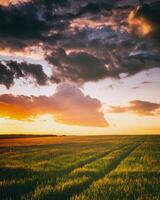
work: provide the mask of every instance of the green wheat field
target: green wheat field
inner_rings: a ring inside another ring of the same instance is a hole
[[[120,199],[125,200],[160,200],[160,136],[63,136],[51,137],[38,137],[0,138],[0,199],[3,200],[86,200],[116,200]]]

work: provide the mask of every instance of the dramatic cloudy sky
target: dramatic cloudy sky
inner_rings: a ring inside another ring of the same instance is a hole
[[[0,120],[0,134],[23,133],[52,134],[155,134],[160,133],[160,33],[160,1],[154,0],[147,0],[140,6],[136,0],[28,0],[22,1],[18,0],[0,0]]]

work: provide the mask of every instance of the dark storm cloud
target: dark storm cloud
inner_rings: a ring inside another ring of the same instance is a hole
[[[53,70],[53,74],[50,80],[54,82],[62,82],[68,80],[80,84],[89,81],[97,81],[106,78],[120,78],[124,73],[127,77],[133,75],[141,71],[160,66],[159,51],[159,47],[155,44],[151,38],[140,38],[129,31],[130,28],[128,24],[127,19],[129,13],[135,4],[135,2],[131,3],[127,1],[123,1],[87,0],[73,1],[75,0],[65,0],[61,1],[55,0],[34,0],[24,3],[20,3],[13,6],[4,7],[0,6],[0,37],[1,41],[0,48],[4,47],[21,50],[26,47],[34,46],[42,44],[42,47],[46,55],[46,59],[52,66]],[[25,63],[19,67],[21,71],[17,71],[8,65],[1,63],[1,83],[9,87],[13,84],[15,79],[24,76],[28,77],[30,76],[36,80],[37,84],[42,85],[46,84],[48,79],[44,73],[41,67],[29,66]]]
[[[7,36],[26,37],[37,37],[41,31],[46,30],[48,27],[44,20],[42,19],[41,21],[40,16],[38,19],[37,11],[38,11],[36,7],[30,3],[31,4],[25,5],[27,4],[19,6],[3,7],[0,8],[0,32],[1,36]]]
[[[41,65],[37,64],[32,64],[24,62],[23,63],[19,63],[12,61],[11,61],[7,63],[9,67],[13,68],[13,67],[17,69],[21,70],[24,75],[24,76],[28,77],[27,76],[34,78],[35,80],[38,85],[45,85],[47,84],[48,78],[46,74],[45,74]]]
[[[5,64],[4,63],[0,63],[0,84],[4,85],[8,88],[14,83],[14,79],[17,79],[24,76],[20,69],[18,68],[13,67],[9,67]]]
[[[152,116],[159,115],[160,113],[160,104],[156,103],[154,103],[146,101],[136,100],[134,100],[129,102],[129,106],[111,106],[109,110],[110,113],[120,113],[129,112],[139,115],[147,116],[148,115],[154,115]]]
[[[29,38],[40,38],[44,36],[43,34],[48,33],[51,29],[56,30],[61,30],[66,22],[70,19],[74,18],[87,12],[93,12],[96,8],[98,12],[102,8],[108,8],[110,4],[96,1],[92,3],[88,0],[89,1],[82,1],[79,3],[72,1],[52,1],[46,0],[48,1],[42,0],[39,1],[35,0],[31,1],[14,5],[10,5],[7,7],[0,6],[0,35],[6,37],[21,37],[22,39]]]
[[[9,61],[5,62],[1,62],[0,65],[0,84],[2,84],[6,86],[8,88],[13,85],[15,80],[20,78],[23,77],[26,79],[30,77],[33,79],[36,84],[41,85],[45,85],[47,84],[49,79],[46,74],[45,74],[41,65],[35,64],[29,64],[25,62],[21,63],[18,63],[14,61]]]
[[[104,10],[111,10],[115,4],[115,1],[98,1],[100,2],[96,1],[94,2],[89,2],[86,6],[82,7],[79,11],[75,16],[78,17],[82,16],[84,14],[89,13],[93,13],[91,14],[102,12]]]
[[[77,52],[70,53],[68,56],[66,53],[63,49],[58,49],[57,52],[47,58],[49,62],[53,64],[54,65],[53,78],[53,79],[57,79],[58,82],[64,81],[68,79],[71,81],[79,83],[87,81],[95,81],[103,78],[106,76],[107,70],[105,64],[105,60],[99,59],[94,56],[89,54],[85,52]]]
[[[20,50],[26,47],[33,45],[39,44],[39,42],[42,42],[46,51],[50,50],[50,46],[57,45],[64,46],[67,42],[70,43],[73,37],[77,40],[77,33],[74,37],[71,33],[71,37],[66,37],[63,35],[63,31],[67,30],[67,26],[70,20],[75,18],[86,13],[94,13],[100,11],[101,7],[104,9],[110,9],[109,3],[98,1],[85,1],[81,0],[79,3],[72,1],[40,1],[32,0],[34,1],[22,3],[14,5],[10,5],[7,7],[0,6],[0,30],[1,48],[8,47],[12,49],[18,49]],[[0,70],[4,72],[1,75],[1,84],[5,85],[9,88],[13,84],[15,79],[24,76],[32,76],[40,86],[46,83],[46,78],[39,66],[38,68],[33,65],[29,65],[25,67],[28,64],[24,63],[20,67],[18,63],[11,62],[7,64],[8,66],[1,64],[2,65]],[[93,64],[96,69],[95,64],[101,65],[101,68],[105,68],[104,67],[101,61],[91,56],[87,55],[81,55],[82,59],[85,58],[84,64],[87,64],[87,62],[92,62],[89,64]],[[89,75],[88,70],[86,70],[87,74],[84,74],[83,70],[81,70],[80,75],[80,79],[86,76],[86,79],[95,79],[91,76],[90,78]],[[99,75],[94,75],[100,78],[103,77],[103,73],[104,69],[101,69],[100,72],[95,70]],[[71,64],[78,63],[77,58],[70,58]],[[68,68],[68,73],[73,70]],[[57,77],[51,79],[57,80],[59,78]],[[80,43],[81,37],[78,41]],[[39,67],[39,71],[37,70]]]
[[[24,3],[22,3],[14,5],[10,5],[7,7],[0,6],[0,38],[4,40],[2,40],[2,45],[4,46],[8,46],[12,48],[23,48],[32,44],[36,44],[40,42],[44,42],[48,37],[49,32],[52,30],[56,31],[60,31],[65,27],[67,23],[67,18],[64,22],[63,17],[61,14],[57,15],[56,12],[54,12],[59,4],[61,5],[62,3],[55,1],[38,1],[34,0]],[[55,6],[55,10],[54,9]]]
[[[65,49],[73,49],[72,53],[68,53],[66,54],[64,50],[63,56],[54,50],[52,55],[46,58],[48,61],[53,64],[54,68],[53,78],[58,82],[68,79],[75,82],[96,81],[105,78],[120,78],[123,74],[126,76],[130,76],[138,73],[142,71],[157,67],[158,68],[160,67],[159,48],[155,42],[150,38],[140,38],[135,35],[126,31],[128,25],[125,19],[128,17],[130,10],[126,11],[113,9],[115,11],[111,14],[112,18],[104,16],[105,20],[101,22],[101,18],[96,19],[96,14],[92,15],[90,14],[88,19],[89,21],[86,20],[86,15],[82,16],[79,21],[73,20],[71,23],[72,27],[71,32],[68,28],[68,35],[66,34],[60,43],[60,47],[62,47]],[[85,58],[84,63],[77,61],[72,62],[72,55],[77,56],[80,54],[86,54],[91,57],[96,57],[95,65],[90,62],[90,64],[85,63]],[[110,25],[106,25],[107,20],[111,21]],[[96,20],[91,20],[94,15]],[[89,25],[84,26],[83,23],[87,23]],[[60,62],[55,62],[56,59]],[[96,71],[97,76],[94,75]]]
[[[87,81],[97,81],[101,79],[108,78],[121,78],[121,75],[130,76],[142,71],[157,67],[160,67],[159,62],[160,64],[159,52],[155,51],[156,52],[144,51],[134,51],[130,53],[124,52],[126,53],[108,51],[107,49],[104,50],[103,55],[96,55],[95,57],[93,50],[90,54],[84,51],[74,51],[68,54],[63,49],[59,49],[55,51],[51,55],[46,58],[53,66],[53,74],[52,79],[56,82],[62,82],[68,80],[78,83],[83,83]]]
[[[141,50],[135,50],[137,51],[132,51],[128,54],[130,55],[123,55],[119,57],[119,58],[123,72],[130,76],[142,71],[157,67],[158,69],[160,66],[160,64],[159,51],[152,51],[152,52],[149,50],[145,51]]]

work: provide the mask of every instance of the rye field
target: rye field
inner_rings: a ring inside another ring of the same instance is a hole
[[[62,137],[38,137],[4,138],[0,138],[0,199],[3,200],[160,200],[160,136],[66,136]]]

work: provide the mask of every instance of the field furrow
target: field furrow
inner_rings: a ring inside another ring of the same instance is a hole
[[[108,174],[102,178],[92,183],[89,188],[83,191],[81,194],[72,196],[71,200],[91,200],[89,199],[96,200],[116,200],[114,199],[123,200],[131,200],[129,199],[136,200],[159,200],[160,198],[159,188],[160,182],[160,159],[159,142],[145,142],[129,154],[129,156],[124,159],[117,167]]]
[[[45,184],[43,185],[52,184],[53,187],[58,180],[65,176],[75,169],[80,168],[87,164],[91,163],[105,156],[114,150],[123,147],[127,145],[126,143],[120,144],[116,143],[111,145],[106,144],[101,146],[103,147],[95,149],[95,147],[91,148],[87,146],[81,146],[81,149],[77,153],[73,151],[72,147],[69,154],[65,154],[56,158],[54,156],[50,156],[50,161],[51,161],[50,165],[45,165],[44,168],[40,168],[42,170],[33,170],[39,168],[37,160],[33,162],[34,158],[36,154],[33,153],[28,160],[28,156],[24,158],[24,154],[21,159],[17,159],[17,156],[14,160],[10,155],[9,162],[9,167],[1,167],[0,180],[0,191],[3,195],[2,198],[8,197],[12,199],[14,197],[18,200],[21,196],[31,192],[35,190],[40,185]],[[41,154],[37,153],[37,158],[41,156],[40,164],[47,164],[45,160],[46,148]],[[48,154],[49,156],[51,153],[51,149],[49,149]],[[30,168],[24,166],[29,163]],[[23,163],[19,163],[22,159]],[[13,167],[11,162],[14,162]],[[3,162],[2,158],[0,162]],[[16,161],[18,166],[16,166]],[[61,164],[63,167],[62,169]],[[42,160],[43,157],[43,162]]]
[[[0,147],[0,199],[5,200],[160,200],[159,192],[160,178],[160,140],[159,136],[87,136],[83,137],[79,136],[71,136],[73,137],[41,138],[34,138],[34,140],[27,138],[23,138],[17,139],[10,139],[8,144],[6,140],[4,144],[1,140]],[[15,141],[11,146],[11,140]],[[24,141],[24,147],[22,144]]]
[[[83,166],[76,168],[69,173],[68,175],[58,179],[56,185],[54,186],[49,184],[37,187],[35,191],[30,195],[32,196],[25,198],[34,199],[65,199],[69,199],[72,195],[77,194],[81,192],[86,188],[94,181],[98,180],[99,179],[108,173],[112,170],[125,158],[137,147],[140,143],[136,144],[127,146],[122,145],[124,146],[119,147],[113,151],[108,152],[107,155],[102,155],[104,156],[100,158],[88,163]]]

